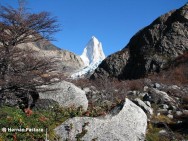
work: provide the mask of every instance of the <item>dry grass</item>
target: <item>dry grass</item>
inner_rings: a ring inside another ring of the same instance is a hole
[[[150,75],[147,77],[153,81],[160,83],[171,85],[174,85],[183,86],[188,84],[188,66],[187,64],[184,64],[180,65],[174,68],[170,68],[172,69],[165,71],[160,72],[162,73],[151,75]]]
[[[156,74],[150,75],[147,77],[151,79],[151,80],[166,84],[173,84],[181,86],[182,85],[188,85],[188,52],[187,52],[182,55],[178,57],[172,62],[171,61],[170,67],[166,70],[161,71],[159,74]]]

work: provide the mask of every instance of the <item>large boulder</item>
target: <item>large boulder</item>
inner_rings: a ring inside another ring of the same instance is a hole
[[[73,106],[77,108],[82,106],[83,110],[87,110],[88,105],[88,101],[84,91],[79,88],[73,84],[69,82],[63,81],[56,84],[47,86],[42,86],[53,91],[40,92],[39,95],[40,99],[51,99],[58,102],[61,107],[71,107]]]
[[[105,141],[112,141],[116,140],[121,141],[137,141],[144,140],[145,132],[146,134],[147,121],[147,117],[143,110],[136,105],[128,99],[126,99],[124,104],[119,110],[119,107],[115,108],[113,112],[110,114],[102,118],[102,117],[98,118],[86,117],[77,117],[70,119],[69,119],[55,129],[56,134],[60,137],[60,141],[62,141],[68,139],[74,141],[78,139],[80,139],[86,141],[90,141],[96,139],[96,140]]]
[[[117,77],[120,79],[134,79],[142,77],[150,73],[157,72],[157,73],[164,69],[169,68],[169,62],[173,61],[177,57],[187,51],[188,51],[188,3],[179,9],[171,11],[165,14],[158,18],[148,26],[144,28],[137,33],[132,37],[130,41],[125,48],[121,50],[121,55],[119,52],[112,55],[105,59],[99,67],[95,72],[92,78],[96,78],[102,76],[99,74],[104,74],[108,76]],[[117,69],[122,71],[118,74],[114,71],[113,71],[112,65],[116,65],[116,68]],[[123,54],[127,52],[129,50],[129,59],[124,58]],[[119,65],[114,64],[119,60],[126,62]],[[109,59],[113,57],[115,59]]]

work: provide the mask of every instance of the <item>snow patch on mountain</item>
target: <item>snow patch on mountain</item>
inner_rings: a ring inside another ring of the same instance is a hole
[[[81,56],[80,56],[83,61],[85,65],[85,67],[77,72],[71,75],[72,78],[76,78],[92,73],[105,58],[105,55],[103,51],[102,44],[96,37],[92,36],[92,37],[85,47],[83,52]]]

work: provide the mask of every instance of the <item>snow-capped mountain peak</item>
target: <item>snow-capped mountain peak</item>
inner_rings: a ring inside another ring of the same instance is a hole
[[[80,56],[84,62],[85,64],[85,66],[89,66],[90,64],[94,64],[98,62],[103,60],[105,57],[102,47],[102,43],[98,41],[98,39],[94,36],[92,36],[92,37],[85,47],[83,52],[81,56]]]
[[[82,69],[75,73],[70,76],[73,78],[78,78],[92,73],[105,58],[104,51],[103,53],[102,43],[100,42],[99,41],[95,36],[92,36],[92,37],[89,41],[84,49],[84,50],[81,56],[80,56],[83,61],[85,65],[85,68]]]

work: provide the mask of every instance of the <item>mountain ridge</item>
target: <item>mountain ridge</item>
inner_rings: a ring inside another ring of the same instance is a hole
[[[77,70],[84,67],[84,63],[80,57],[72,52],[59,48],[54,45],[49,41],[45,40],[40,40],[40,41],[32,43],[28,43],[19,45],[18,47],[21,48],[29,48],[36,51],[40,53],[41,56],[52,57],[58,58],[59,62],[60,62],[58,66],[60,71],[64,71],[66,75],[68,75],[76,70]]]
[[[98,78],[111,77],[115,77],[119,79],[135,79],[143,77],[151,73],[158,73],[168,67],[168,64],[180,55],[184,54],[188,49],[188,4],[185,4],[184,6],[176,10],[171,11],[161,16],[155,20],[149,25],[139,31],[131,38],[129,42],[122,50],[107,57],[99,66],[91,77],[93,79]],[[117,66],[115,69],[120,70],[118,73],[114,72],[114,68],[109,66]],[[113,59],[114,56],[117,59]],[[122,64],[122,60],[125,62]],[[124,55],[127,54],[127,57]]]

